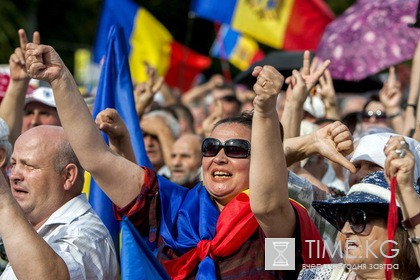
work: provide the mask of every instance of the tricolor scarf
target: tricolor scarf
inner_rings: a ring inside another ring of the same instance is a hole
[[[172,279],[184,279],[198,267],[196,279],[217,279],[215,265],[213,257],[223,258],[237,252],[240,248],[258,229],[259,225],[250,208],[249,197],[246,192],[240,193],[230,202],[224,208],[220,213],[212,201],[204,186],[200,183],[190,190],[185,192],[167,188],[165,184],[160,184],[160,194],[162,214],[160,233],[166,245],[176,252],[184,254],[177,259],[164,261],[162,263]],[[317,244],[323,244],[321,238],[305,208],[296,202],[290,201],[296,212],[300,227],[300,240],[317,240]],[[304,264],[317,263],[321,264],[330,263],[328,256],[322,259],[309,259],[309,243],[301,242]]]

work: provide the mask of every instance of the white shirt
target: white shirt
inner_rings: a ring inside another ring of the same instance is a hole
[[[332,166],[329,162],[326,162],[327,166],[327,170],[323,177],[322,178],[321,182],[329,187],[333,187],[344,192],[345,193],[347,193],[348,189],[348,188],[344,182],[337,177],[335,172]]]
[[[81,194],[68,202],[52,214],[44,224],[40,228],[38,232],[57,254],[63,259],[67,266],[70,274],[70,279],[117,279],[118,275],[118,263],[113,242],[108,230],[93,209],[87,200],[85,194]],[[9,263],[0,278],[1,279],[17,279]]]

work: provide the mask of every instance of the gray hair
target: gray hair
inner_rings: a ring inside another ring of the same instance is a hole
[[[174,117],[169,113],[163,110],[153,110],[146,114],[149,116],[158,116],[164,119],[166,123],[169,127],[171,131],[172,135],[175,139],[179,138],[180,134],[180,126],[178,122],[175,117]]]
[[[5,121],[1,118],[0,119],[0,148],[1,148],[5,149],[6,153],[6,157],[4,165],[0,167],[2,167],[6,166],[10,163],[10,159],[12,152],[12,146],[8,139],[9,135],[9,129]]]
[[[56,154],[54,160],[54,170],[59,173],[69,164],[75,164],[78,170],[78,173],[76,181],[76,186],[78,187],[77,191],[81,191],[84,184],[84,170],[79,161],[70,144],[67,140],[65,140],[58,142]]]

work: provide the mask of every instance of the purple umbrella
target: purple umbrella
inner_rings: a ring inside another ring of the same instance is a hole
[[[330,59],[331,63],[329,67],[334,79],[353,81],[361,80],[384,69],[412,58],[418,41],[420,37],[420,29],[408,27],[408,24],[416,23],[417,0],[359,0],[341,15],[328,25],[317,48],[316,55],[323,60]]]

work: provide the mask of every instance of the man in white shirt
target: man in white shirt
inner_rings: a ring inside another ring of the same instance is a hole
[[[0,176],[0,234],[3,239],[9,263],[0,279],[118,279],[118,264],[113,242],[108,231],[87,201],[85,195],[81,193],[83,185],[83,170],[64,134],[63,128],[58,126],[49,126],[41,125],[33,128],[25,132],[17,139],[11,159],[10,189],[4,176]]]

